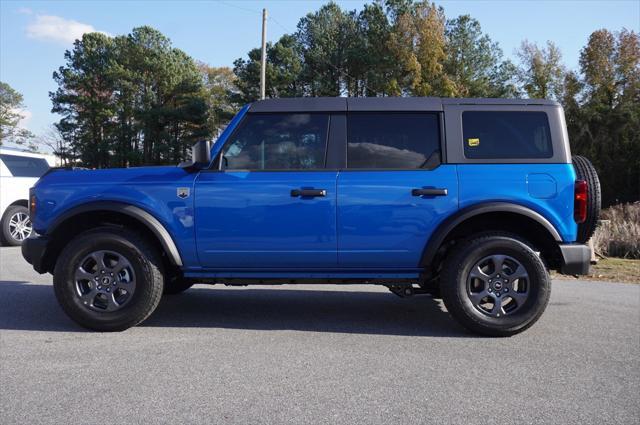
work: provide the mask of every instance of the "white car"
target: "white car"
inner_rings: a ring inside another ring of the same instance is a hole
[[[0,211],[1,215],[0,226],[0,240],[4,245],[17,246],[30,235],[32,230],[28,207],[29,188],[33,186],[39,178],[52,166],[56,165],[55,156],[26,152],[12,148],[0,147]]]

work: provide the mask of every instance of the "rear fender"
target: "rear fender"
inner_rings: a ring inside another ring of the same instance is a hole
[[[459,211],[442,222],[435,231],[424,249],[420,265],[421,267],[425,267],[432,263],[438,251],[451,232],[466,221],[474,217],[489,213],[501,212],[518,214],[533,220],[542,226],[556,242],[561,243],[562,239],[559,233],[548,219],[537,212],[521,205],[503,202],[487,202],[489,203],[478,204],[470,206]]]

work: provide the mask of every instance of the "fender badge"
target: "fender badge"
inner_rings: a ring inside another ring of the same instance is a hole
[[[190,196],[190,188],[180,187],[178,188],[177,189],[177,197],[179,197],[181,199],[185,199]]]

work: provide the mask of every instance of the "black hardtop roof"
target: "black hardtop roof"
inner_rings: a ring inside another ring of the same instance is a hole
[[[276,98],[257,101],[251,104],[249,112],[335,112],[358,111],[443,111],[443,105],[531,105],[560,106],[557,102],[551,100],[537,99],[512,99],[490,98],[448,98],[426,97],[304,97],[300,98]]]

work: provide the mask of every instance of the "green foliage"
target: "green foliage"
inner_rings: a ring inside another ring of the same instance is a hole
[[[468,96],[513,97],[518,95],[515,79],[515,66],[502,58],[502,53],[497,44],[482,32],[478,22],[467,15],[447,21],[443,9],[428,1],[388,0],[366,4],[360,12],[343,10],[333,1],[301,18],[294,34],[284,36],[276,43],[267,47],[266,97],[319,96],[400,96],[404,95],[427,96]],[[255,101],[259,95],[260,61],[260,48],[249,51],[247,59],[241,58],[234,61],[234,72],[239,93],[235,100],[240,103]]]
[[[347,90],[348,82],[345,77],[345,72],[349,65],[347,61],[348,55],[354,48],[355,22],[351,14],[343,12],[337,4],[330,2],[320,8],[317,12],[308,14],[299,21],[296,37],[301,47],[302,57],[304,65],[301,76],[307,84],[308,94],[312,96],[339,96]]]
[[[0,145],[7,143],[12,143],[18,145],[25,145],[31,150],[35,150],[33,143],[33,134],[27,130],[19,127],[19,122],[25,117],[21,114],[20,110],[24,108],[23,101],[23,96],[6,83],[0,81]]]
[[[221,132],[223,129],[233,117],[239,108],[239,104],[233,100],[237,97],[239,93],[236,87],[236,77],[231,68],[225,67],[212,67],[200,62],[198,66],[203,77],[207,102],[209,111],[208,128],[211,134],[215,135]]]
[[[580,61],[581,77],[573,73],[566,74],[564,86],[564,94],[562,101],[565,111],[573,153],[589,157],[601,176],[604,205],[610,205],[620,202],[628,202],[640,199],[640,36],[632,31],[624,30],[616,34],[606,30],[599,30],[592,33],[587,44],[581,52]]]
[[[482,33],[480,23],[468,15],[463,15],[447,21],[446,33],[447,43],[447,56],[444,63],[446,72],[453,80],[456,95],[463,97],[499,97],[503,98],[514,97],[518,96],[518,89],[514,80],[516,75],[516,68],[510,61],[502,59],[503,54],[497,43],[492,41],[488,35]]]
[[[194,61],[182,51],[172,48],[170,40],[151,27],[140,27],[133,30],[129,35],[112,38],[99,33],[85,34],[82,39],[75,42],[73,50],[65,52],[66,64],[52,75],[59,88],[50,94],[53,104],[53,111],[64,116],[56,126],[80,161],[88,167],[100,167],[171,163],[179,162],[187,156],[188,149],[195,141],[209,136],[208,107],[201,73]]]
[[[560,99],[562,92],[565,71],[561,61],[561,54],[554,42],[548,41],[546,46],[541,48],[536,43],[530,43],[525,39],[517,53],[522,65],[519,70],[519,78],[525,91],[530,98],[552,99]]]
[[[276,44],[267,43],[266,92],[267,97],[295,97],[304,95],[303,86],[299,83],[302,70],[301,48],[294,36],[284,35]],[[261,53],[260,48],[250,50],[248,60],[238,59],[234,62],[235,83],[239,92],[231,94],[231,101],[241,104],[254,101],[259,98],[260,80],[260,67]]]

